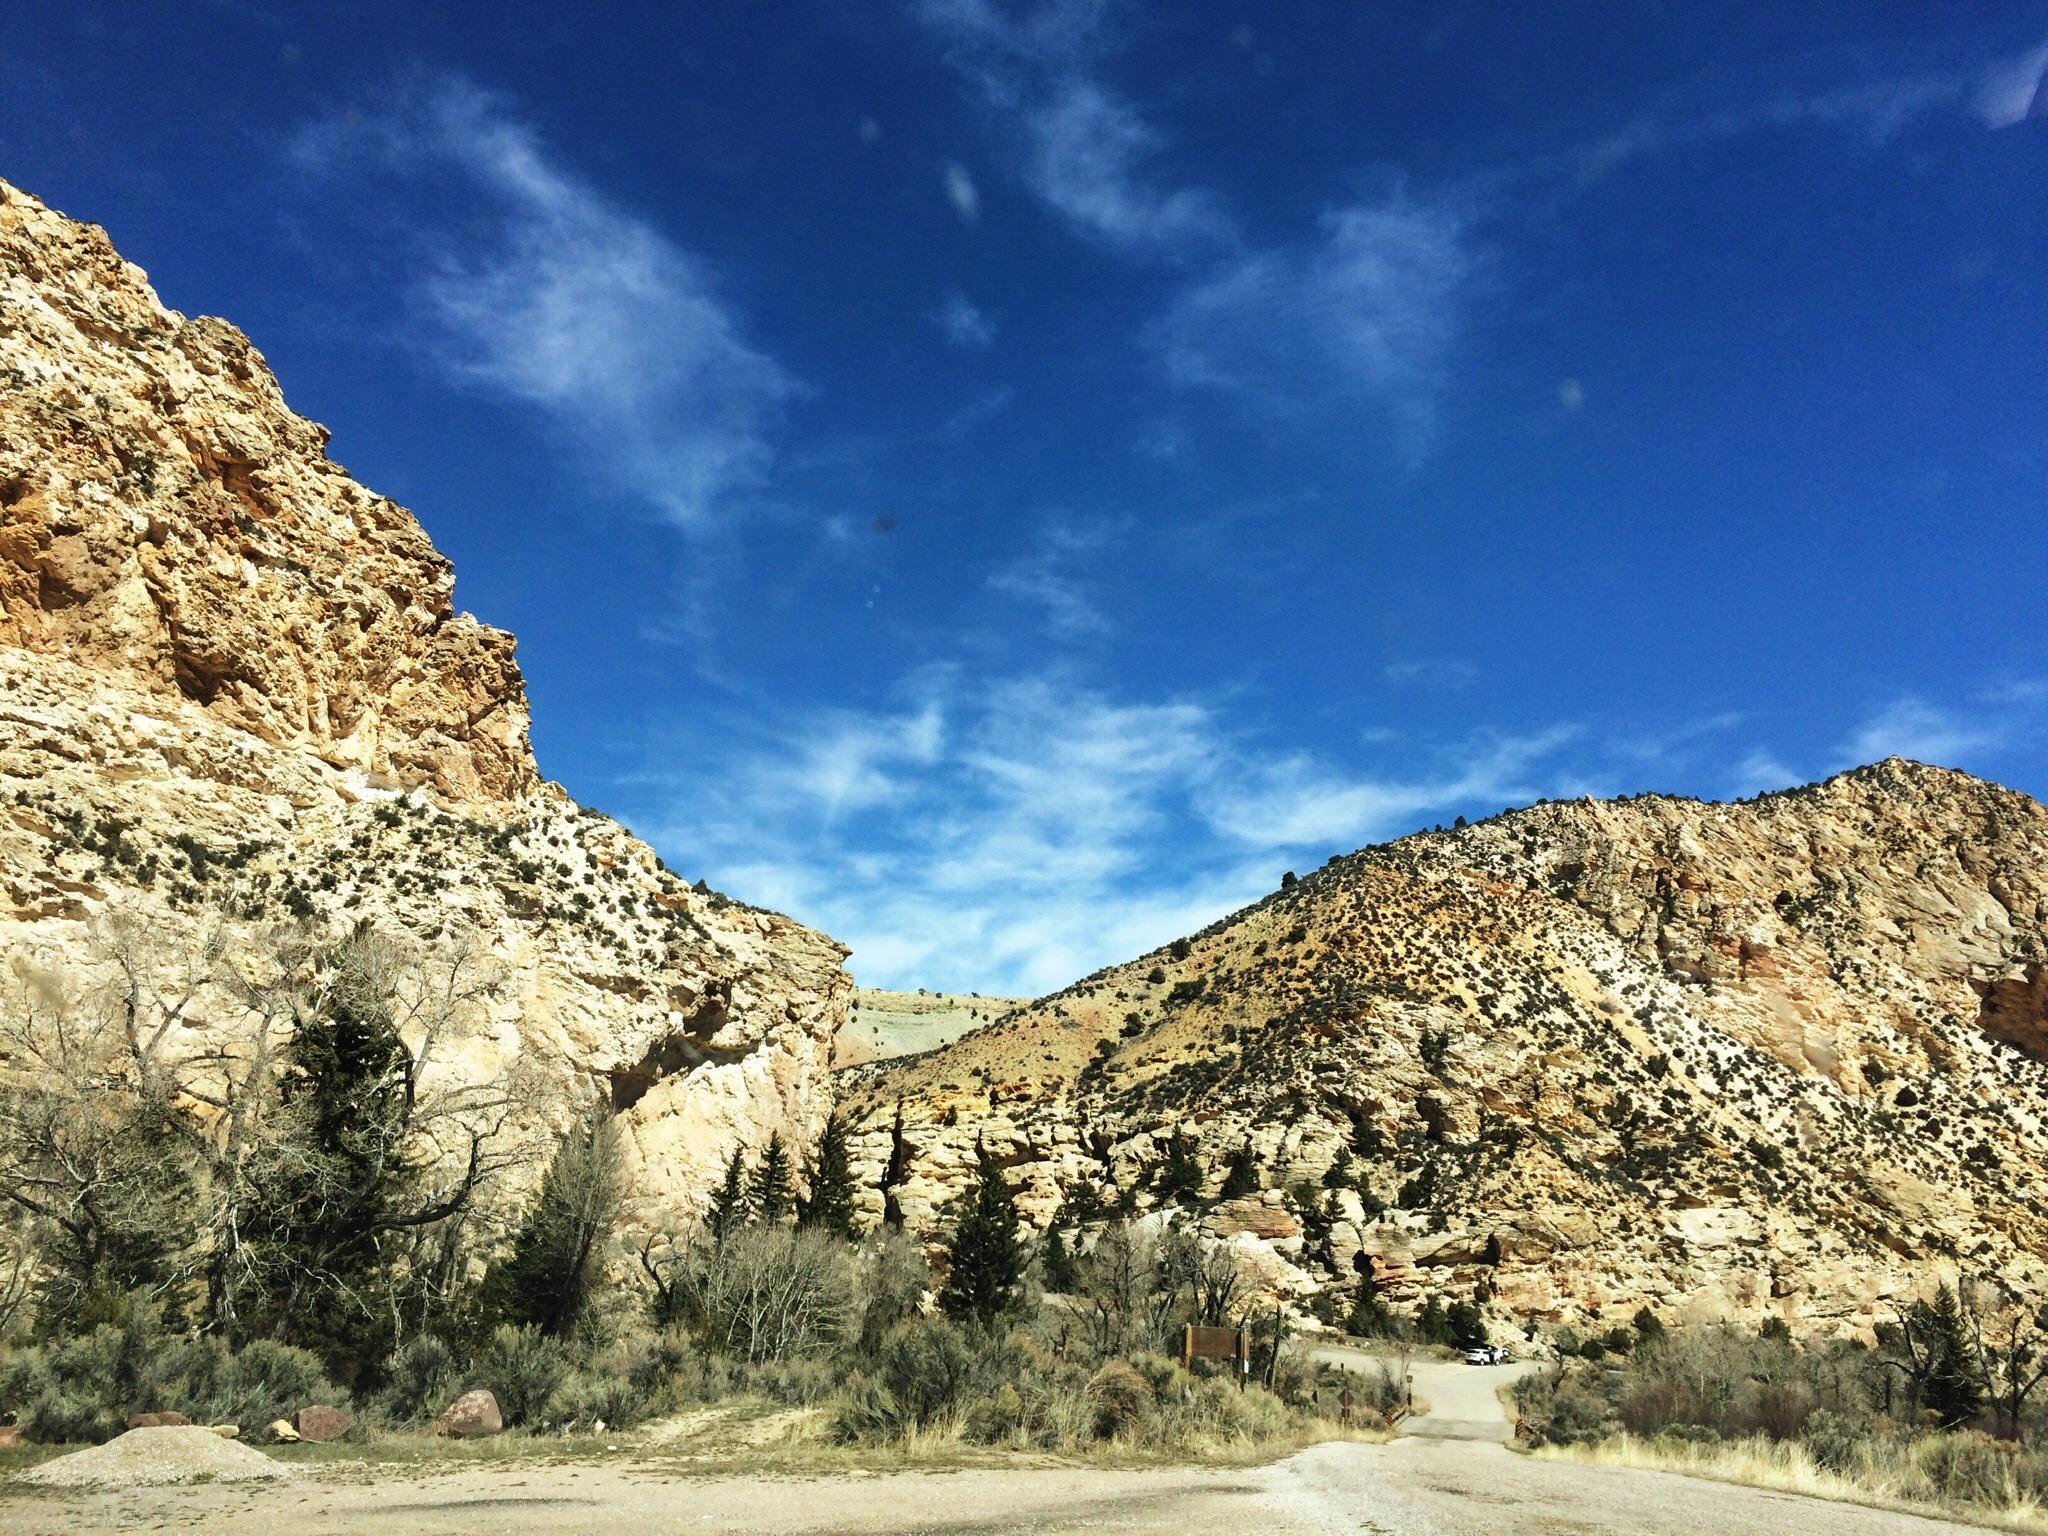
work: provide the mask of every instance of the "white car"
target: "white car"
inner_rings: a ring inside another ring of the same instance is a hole
[[[1504,1348],[1496,1346],[1476,1346],[1465,1350],[1462,1355],[1466,1363],[1481,1366],[1493,1365],[1504,1363],[1508,1357],[1507,1352]]]

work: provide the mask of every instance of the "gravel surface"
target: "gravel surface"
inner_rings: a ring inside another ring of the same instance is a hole
[[[1048,1536],[1079,1531],[1167,1536],[1214,1531],[1286,1536],[1554,1536],[1573,1531],[1632,1536],[1686,1536],[1773,1531],[1812,1536],[1961,1536],[1969,1527],[1656,1472],[1519,1457],[1499,1443],[1509,1427],[1494,1392],[1514,1369],[1467,1367],[1417,1361],[1416,1386],[1433,1410],[1408,1422],[1416,1432],[1385,1445],[1329,1443],[1262,1468],[1001,1468],[871,1475],[689,1478],[631,1455],[566,1464],[536,1460],[426,1475],[396,1468],[311,1467],[292,1487],[171,1487],[123,1493],[108,1488],[53,1501],[0,1495],[0,1529],[12,1536],[50,1536],[77,1531],[190,1530],[212,1536],[275,1536],[280,1529],[404,1536],[423,1530],[535,1536],[571,1532],[703,1533],[707,1536]],[[136,1431],[76,1462],[141,1438],[203,1431]]]
[[[38,1487],[115,1489],[185,1484],[201,1480],[216,1482],[243,1482],[291,1478],[291,1470],[252,1448],[233,1442],[200,1427],[162,1427],[133,1429],[108,1442],[48,1461],[21,1475],[20,1482]]]
[[[1550,1536],[1587,1531],[1620,1536],[1707,1536],[1711,1533],[1797,1532],[1799,1536],[1964,1536],[1967,1527],[1668,1474],[1531,1459],[1476,1441],[1410,1439],[1383,1446],[1332,1443],[1259,1469],[983,1469],[854,1477],[681,1477],[631,1459],[566,1465],[508,1463],[431,1477],[384,1467],[342,1483],[324,1466],[290,1483],[157,1488],[36,1497],[0,1494],[0,1529],[12,1536],[68,1536],[74,1532],[189,1531],[210,1536],[276,1536],[281,1531],[389,1536],[432,1532],[700,1534],[707,1536],[1033,1536],[1078,1532],[1155,1536],[1224,1532],[1253,1536]]]

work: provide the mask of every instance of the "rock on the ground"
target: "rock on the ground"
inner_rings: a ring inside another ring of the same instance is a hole
[[[273,1440],[282,1443],[296,1443],[302,1439],[300,1432],[290,1420],[279,1418],[271,1422],[266,1429]]]
[[[495,1435],[503,1430],[503,1422],[498,1403],[491,1391],[479,1389],[463,1393],[433,1422],[432,1431],[436,1436],[447,1438],[477,1438]]]
[[[20,1481],[37,1486],[60,1488],[102,1487],[111,1489],[185,1483],[202,1479],[213,1482],[243,1482],[289,1478],[292,1471],[251,1448],[222,1438],[203,1428],[191,1426],[136,1428],[106,1443],[48,1461],[20,1475]]]
[[[335,1440],[346,1434],[354,1423],[354,1415],[346,1410],[326,1405],[310,1405],[300,1408],[294,1415],[293,1426],[302,1440],[320,1442]]]

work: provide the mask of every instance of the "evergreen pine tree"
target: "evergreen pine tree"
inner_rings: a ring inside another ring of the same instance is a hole
[[[1922,1304],[1917,1321],[1928,1350],[1928,1368],[1922,1386],[1925,1401],[1944,1429],[1959,1429],[1983,1409],[1980,1361],[1955,1288],[1943,1283],[1931,1304]]]
[[[1042,1262],[1046,1289],[1059,1294],[1073,1294],[1080,1284],[1079,1268],[1073,1251],[1069,1246],[1056,1219],[1055,1224],[1048,1233],[1042,1252]]]
[[[1379,1294],[1378,1278],[1369,1256],[1361,1252],[1355,1256],[1354,1263],[1359,1278],[1354,1293],[1353,1303],[1345,1321],[1345,1330],[1355,1336],[1374,1337],[1386,1332],[1388,1320],[1387,1309]]]
[[[752,1213],[750,1196],[742,1154],[736,1146],[732,1153],[720,1188],[713,1198],[707,1213],[707,1225],[714,1239],[722,1241],[750,1220]]]
[[[1260,1187],[1260,1174],[1251,1145],[1247,1142],[1229,1152],[1225,1162],[1225,1175],[1219,1194],[1221,1199],[1231,1199],[1257,1193]]]
[[[771,1223],[778,1222],[790,1211],[794,1203],[790,1163],[787,1151],[778,1132],[772,1134],[761,1165],[755,1174],[751,1189],[752,1206],[762,1219]]]
[[[582,1313],[592,1290],[597,1254],[618,1213],[623,1176],[617,1127],[601,1106],[587,1114],[561,1138],[545,1174],[537,1200],[514,1241],[512,1252],[489,1276],[486,1286],[486,1312],[505,1322],[531,1325],[556,1338],[567,1334]]]
[[[854,1182],[850,1167],[845,1122],[836,1111],[829,1115],[821,1140],[808,1194],[798,1201],[799,1224],[817,1228],[831,1235],[848,1239],[854,1237]]]
[[[953,1235],[948,1278],[940,1296],[940,1305],[953,1319],[990,1326],[1015,1303],[1027,1261],[1013,1194],[995,1158],[983,1143],[977,1145],[977,1180]]]
[[[1084,1179],[1067,1192],[1061,1206],[1067,1217],[1058,1224],[1084,1225],[1098,1218],[1104,1207],[1101,1191],[1093,1181]]]
[[[1157,1192],[1160,1202],[1190,1203],[1200,1200],[1203,1181],[1202,1169],[1192,1146],[1177,1127],[1169,1141],[1163,1164],[1158,1173]]]
[[[260,1197],[241,1222],[242,1278],[233,1288],[238,1330],[249,1336],[268,1335],[322,1354],[338,1380],[350,1379],[362,1361],[380,1358],[389,1345],[382,1310],[361,1302],[378,1288],[377,1236],[387,1229],[412,1179],[402,1148],[410,1123],[410,1056],[391,1017],[389,992],[364,949],[349,943],[324,957],[335,978],[327,990],[311,994],[322,1006],[296,1009],[279,1096],[300,1127],[288,1148],[280,1147],[259,1171]]]
[[[1332,1189],[1348,1186],[1352,1181],[1351,1155],[1347,1149],[1340,1148],[1322,1178],[1323,1188]]]

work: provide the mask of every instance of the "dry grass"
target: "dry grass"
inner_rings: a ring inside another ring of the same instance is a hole
[[[1641,1470],[1665,1471],[1833,1501],[1972,1523],[2028,1536],[2048,1536],[2048,1513],[2039,1500],[2015,1488],[2002,1504],[1934,1500],[1919,1495],[1926,1485],[1913,1447],[1902,1447],[1886,1468],[1867,1464],[1852,1472],[1838,1472],[1818,1465],[1800,1443],[1759,1438],[1735,1441],[1694,1442],[1665,1438],[1648,1439],[1623,1433],[1591,1446],[1550,1446],[1527,1453],[1543,1458]]]

